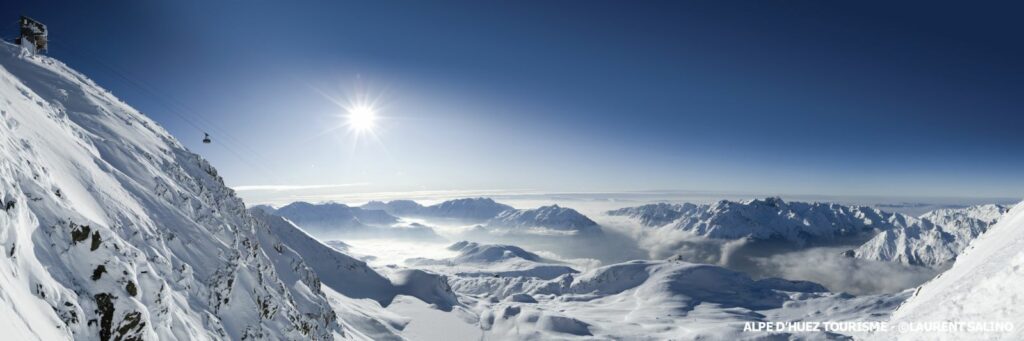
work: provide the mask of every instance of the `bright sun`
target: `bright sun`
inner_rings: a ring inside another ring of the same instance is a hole
[[[348,109],[348,114],[347,116],[348,124],[354,131],[372,131],[374,127],[377,115],[375,109],[370,106],[361,105]]]

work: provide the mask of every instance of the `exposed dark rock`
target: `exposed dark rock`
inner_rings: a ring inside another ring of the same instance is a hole
[[[134,282],[130,281],[126,284],[125,290],[133,297],[137,296],[137,288]]]
[[[72,230],[71,231],[72,242],[77,243],[86,240],[89,236],[91,229],[88,225],[79,226],[73,223],[71,223]]]
[[[91,247],[91,251],[94,251],[98,249],[101,244],[102,241],[98,230],[92,233]]]
[[[101,278],[103,273],[106,273],[106,269],[104,265],[100,265],[95,269],[94,270],[91,278],[95,281],[100,279]]]
[[[104,341],[109,341],[112,335],[112,323],[114,312],[114,305],[113,301],[115,297],[107,293],[102,293],[94,296],[97,306],[97,312],[100,316],[100,339]]]

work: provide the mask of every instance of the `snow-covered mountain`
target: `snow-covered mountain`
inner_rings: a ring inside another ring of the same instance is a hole
[[[322,243],[280,216],[273,215],[254,209],[250,209],[252,214],[256,219],[265,223],[269,228],[270,235],[277,237],[276,242],[271,240],[266,243],[278,253],[287,248],[298,254],[311,269],[320,275],[320,281],[339,293],[352,298],[371,298],[385,305],[390,303],[395,294],[390,281],[386,278],[373,270],[363,262],[342,253],[332,247]]]
[[[497,216],[487,221],[485,228],[492,230],[508,229],[518,232],[534,232],[543,233],[547,231],[560,233],[583,234],[590,234],[601,233],[601,228],[597,223],[574,209],[553,205],[530,209],[515,209],[502,212]]]
[[[685,231],[698,236],[719,239],[735,239],[748,238],[764,240],[771,239],[781,239],[799,243],[811,241],[829,241],[840,237],[861,235],[912,225],[917,219],[902,214],[886,212],[863,206],[850,206],[828,203],[787,202],[777,197],[740,202],[724,200],[712,204],[696,205],[649,205],[612,211],[608,214],[634,217],[646,225]],[[680,216],[668,224],[660,224],[675,215]]]
[[[985,233],[971,243],[956,260],[951,268],[918,289],[892,316],[892,323],[929,323],[964,322],[1000,323],[1002,328],[1008,323],[1017,324],[1007,329],[996,329],[988,332],[965,330],[945,330],[938,332],[912,331],[878,335],[879,339],[908,340],[963,340],[972,339],[1017,340],[1024,339],[1024,329],[1019,327],[1024,311],[1024,256],[1024,202],[1013,208]]]
[[[985,205],[979,205],[962,208],[948,208],[931,211],[920,216],[919,218],[929,220],[938,225],[944,226],[955,227],[958,229],[966,229],[970,231],[987,230],[988,227],[995,224],[1012,208],[1006,205],[992,204]]]
[[[360,207],[366,210],[380,210],[396,216],[405,217],[416,217],[449,219],[473,222],[481,222],[492,218],[505,211],[514,209],[513,207],[499,203],[489,198],[463,198],[445,201],[441,203],[429,206],[423,206],[411,200],[397,200],[386,202],[372,201]]]
[[[350,335],[340,324],[314,272],[297,253],[271,251],[276,237],[251,216],[209,163],[184,148],[167,131],[63,63],[44,56],[33,55],[4,42],[0,47],[0,196],[4,210],[0,214],[0,328],[7,339],[67,339],[326,339]]]
[[[398,218],[379,210],[367,210],[357,207],[352,207],[338,203],[325,203],[315,204],[304,202],[294,202],[270,212],[276,215],[283,217],[304,228],[311,229],[321,229],[325,230],[338,229],[360,228],[368,226],[386,226],[399,222]]]
[[[423,259],[414,259],[406,260],[409,264],[419,266],[442,265],[450,268],[458,268],[457,274],[461,276],[476,277],[482,276],[489,277],[524,277],[550,279],[568,273],[574,273],[579,272],[568,265],[558,261],[550,260],[516,246],[496,244],[483,244],[465,241],[461,241],[448,246],[449,250],[458,252],[457,256],[451,258],[439,260]]]
[[[492,218],[505,211],[514,209],[510,206],[496,202],[492,199],[488,198],[465,198],[461,199],[451,200],[434,205],[425,207],[424,215],[434,217],[438,217],[455,219],[478,220],[486,220]]]
[[[689,214],[697,210],[698,206],[690,203],[678,204],[660,203],[651,204],[633,207],[629,207],[608,211],[607,214],[613,216],[625,216],[639,221],[643,226],[650,227],[657,227],[666,225],[675,221],[687,214]]]
[[[264,212],[285,218],[291,223],[296,224],[304,230],[320,237],[329,238],[339,237],[354,238],[442,239],[431,227],[418,223],[403,222],[398,218],[380,210],[365,209],[358,207],[351,207],[343,204],[333,203],[312,204],[304,202],[295,202],[277,209],[264,205],[253,206],[251,210]]]
[[[873,260],[896,262],[912,265],[933,266],[940,266],[952,261],[976,238],[985,232],[993,225],[1010,209],[1006,206],[990,204],[953,209],[941,209],[929,212],[920,217],[920,221],[907,227],[883,231],[859,247],[846,253],[849,256]]]
[[[413,200],[393,200],[388,202],[376,201],[371,201],[361,206],[362,209],[369,210],[379,210],[398,217],[409,216],[417,216],[425,214],[424,209],[426,208]]]

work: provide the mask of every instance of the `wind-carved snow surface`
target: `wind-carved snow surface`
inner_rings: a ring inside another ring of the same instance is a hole
[[[897,262],[910,265],[941,266],[953,261],[974,239],[984,233],[1002,217],[1010,208],[1002,205],[989,204],[964,208],[936,210],[922,215],[919,221],[903,228],[884,231],[854,250],[847,253],[858,258],[883,261]]]
[[[270,225],[254,219],[209,163],[190,152],[154,122],[81,75],[51,58],[29,54],[7,43],[0,44],[0,188],[0,251],[0,329],[8,339],[154,339],[177,340],[216,339],[326,339],[363,336],[348,323],[340,323],[336,311],[353,311],[358,304],[330,299],[315,271],[323,264],[305,262],[302,252],[310,252],[295,239],[279,239]],[[352,268],[324,275],[342,277],[350,284],[375,279],[373,271],[351,261]],[[382,323],[369,316],[365,323]]]

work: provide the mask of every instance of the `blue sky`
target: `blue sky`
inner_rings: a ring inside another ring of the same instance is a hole
[[[191,149],[214,162],[230,185],[348,185],[344,191],[474,190],[605,191],[664,190],[712,190],[781,194],[1019,197],[1024,191],[1021,127],[1024,122],[1024,50],[1019,5],[913,2],[723,1],[547,1],[541,2],[341,1],[117,1],[89,2],[19,1],[0,4],[1,13],[25,13],[49,24],[53,55],[75,67],[165,126]],[[378,123],[373,136],[356,136],[338,127],[344,110],[326,98],[351,98],[358,90],[380,98]],[[200,144],[201,130],[209,130],[216,143]],[[13,15],[3,34],[9,39],[16,32]]]

